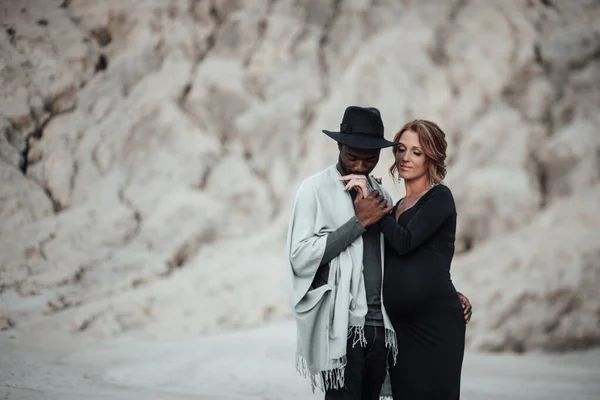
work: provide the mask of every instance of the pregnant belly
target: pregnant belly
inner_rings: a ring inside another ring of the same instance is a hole
[[[383,291],[383,299],[387,310],[391,312],[413,312],[418,309],[425,307],[438,299],[447,298],[453,288],[449,278],[449,274],[444,270],[443,266],[420,262],[416,263],[403,262],[397,265],[387,266],[384,274]]]

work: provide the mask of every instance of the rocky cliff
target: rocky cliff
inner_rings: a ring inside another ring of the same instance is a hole
[[[180,337],[251,326],[290,316],[285,289],[284,242],[291,201],[299,180],[336,160],[336,146],[319,130],[336,128],[347,104],[372,105],[381,109],[388,138],[409,118],[436,120],[449,135],[449,185],[455,194],[459,215],[456,258],[453,269],[457,287],[473,301],[475,314],[468,333],[470,346],[487,350],[569,349],[600,344],[600,65],[600,2],[596,0],[435,1],[355,0],[186,1],[182,0],[2,0],[0,7],[0,311],[0,328],[13,335],[64,335]],[[376,171],[398,199],[402,192],[385,172],[392,159],[386,151]]]

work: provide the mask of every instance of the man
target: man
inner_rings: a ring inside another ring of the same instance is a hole
[[[378,163],[381,149],[398,145],[385,139],[383,123],[378,109],[350,106],[345,111],[339,132],[322,131],[338,142],[339,154],[338,163],[304,180],[297,191],[288,232],[287,247],[292,276],[292,305],[297,323],[298,338],[297,349],[297,368],[303,374],[310,377],[313,388],[317,386],[326,392],[325,399],[350,399],[375,400],[379,398],[387,370],[388,353],[393,363],[397,354],[396,337],[381,300],[384,248],[384,243],[376,223],[390,212],[392,202],[388,193],[369,175]],[[348,175],[357,176],[367,180],[367,192],[345,190]],[[464,299],[466,319],[470,318],[470,304]]]

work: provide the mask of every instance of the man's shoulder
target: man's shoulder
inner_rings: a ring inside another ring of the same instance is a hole
[[[331,177],[331,167],[321,170],[306,178],[300,183],[300,188],[305,188],[309,187],[317,189],[322,186],[327,185],[335,181]]]

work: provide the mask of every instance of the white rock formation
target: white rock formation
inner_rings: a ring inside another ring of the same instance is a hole
[[[0,311],[1,327],[14,335],[85,334],[107,337],[129,334],[151,337],[179,337],[256,325],[288,316],[283,242],[292,198],[299,180],[336,160],[336,146],[319,130],[336,127],[347,104],[374,105],[381,109],[389,138],[409,118],[432,118],[446,130],[450,144],[448,185],[453,189],[459,210],[458,252],[454,268],[458,288],[473,300],[475,311],[468,343],[493,351],[585,347],[600,343],[600,134],[600,3],[596,1],[404,1],[274,0],[269,2],[156,0],[2,0],[0,14],[0,177]],[[386,173],[392,158],[387,151],[376,171],[397,198],[402,194]]]

